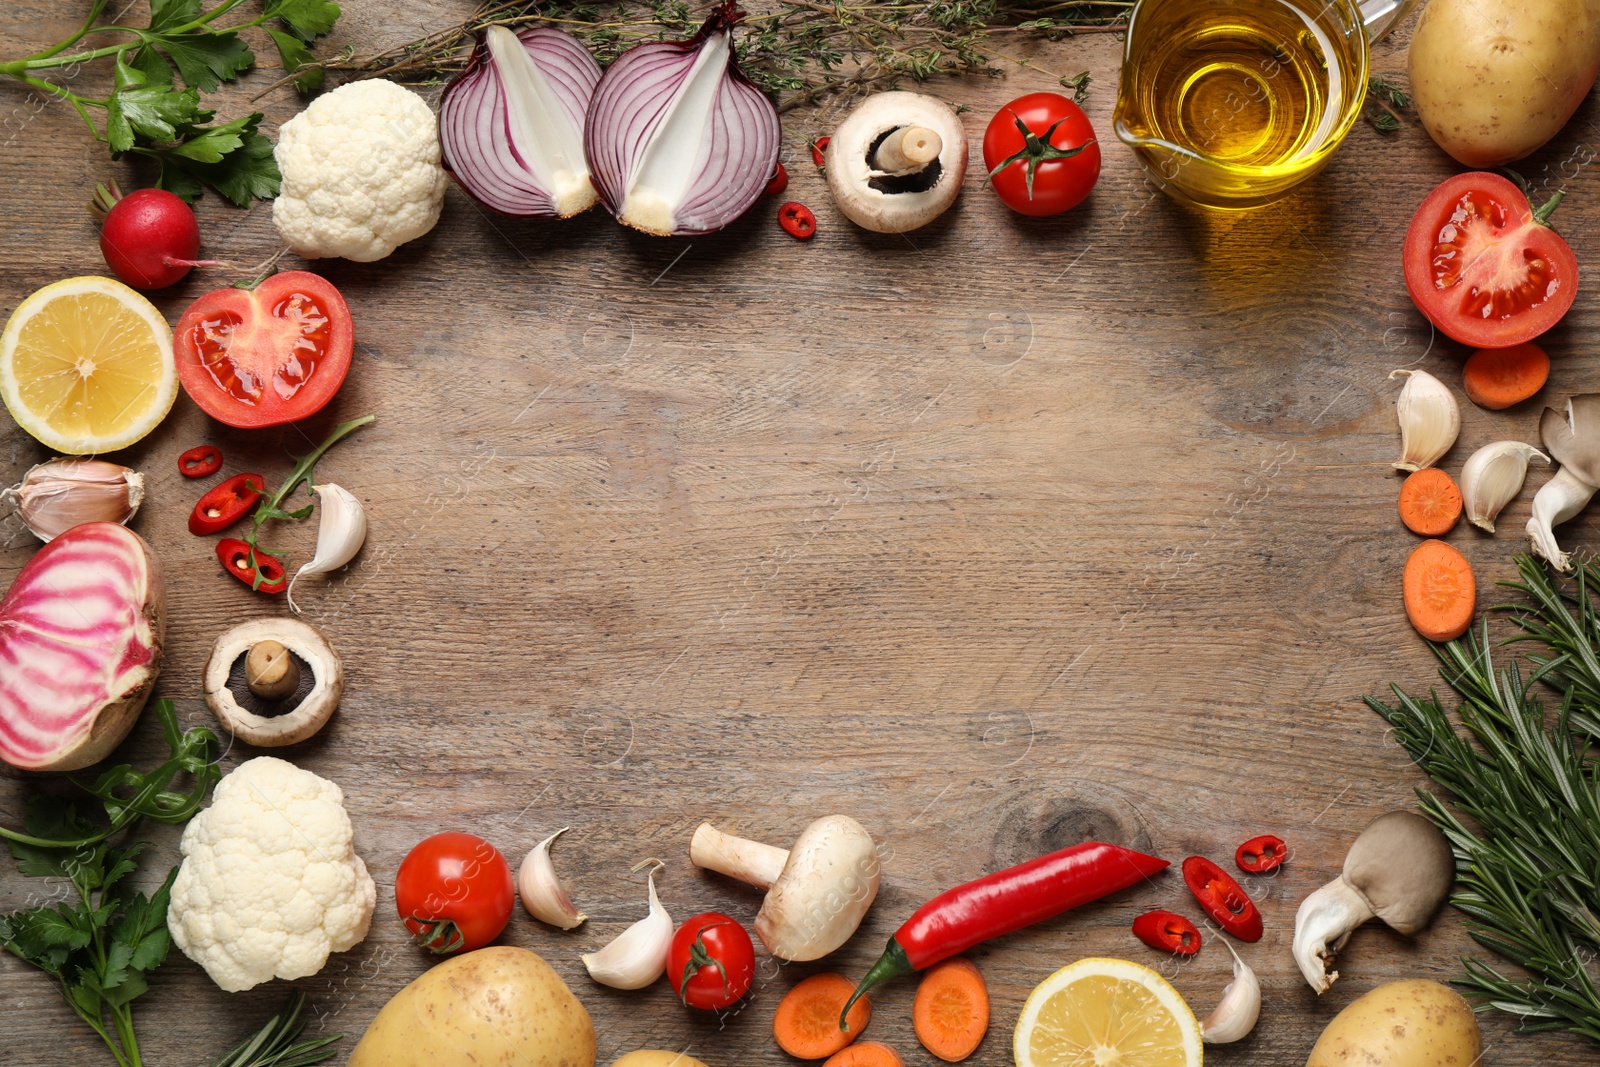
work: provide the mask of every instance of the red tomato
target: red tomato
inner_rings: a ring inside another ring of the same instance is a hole
[[[224,538],[217,543],[216,552],[219,561],[228,572],[258,592],[275,595],[284,592],[289,580],[281,562],[259,546],[252,552],[251,546],[243,540],[232,538]]]
[[[228,425],[244,428],[270,427],[310,417],[326,405],[342,384],[350,365],[353,347],[353,326],[346,302],[331,283],[310,272],[294,271],[272,275],[253,290],[226,288],[207,293],[188,308],[175,328],[174,347],[179,377],[186,392],[207,414]]]
[[[1559,321],[1574,302],[1578,285],[1576,256],[1567,244],[1545,221],[1560,197],[1534,212],[1523,192],[1506,177],[1475,171],[1450,177],[1431,192],[1414,215],[1404,241],[1404,270],[1407,287],[1417,307],[1439,331],[1457,341],[1478,348],[1506,348],[1534,339]]]
[[[686,1006],[704,1010],[721,1010],[738,1002],[750,989],[754,976],[754,951],[752,941],[741,925],[727,915],[713,912],[697,915],[685,921],[677,930],[671,943],[667,972],[669,980]]]
[[[1095,187],[1101,169],[1101,152],[1092,127],[1083,110],[1069,98],[1053,93],[1042,92],[1025,95],[1002,107],[989,122],[983,141],[984,162],[996,193],[1007,206],[1027,216],[1049,216],[1066,212],[1083,201]]]
[[[412,849],[397,870],[395,891],[398,912],[418,944],[440,955],[478,949],[497,938],[511,918],[515,894],[512,872],[500,852],[490,843],[471,834],[451,832],[431,836]]]

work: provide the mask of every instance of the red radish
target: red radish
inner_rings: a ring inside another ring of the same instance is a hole
[[[124,196],[114,181],[109,188],[98,186],[90,211],[103,216],[100,243],[104,258],[116,276],[132,287],[149,290],[170,287],[185,277],[194,266],[215,266],[217,261],[201,261],[194,258],[199,254],[200,236],[197,220],[189,206],[173,193],[158,189],[140,189]]]
[[[142,710],[159,671],[165,634],[164,587],[160,565],[150,546],[136,534],[115,523],[95,522],[76,526],[48,543],[24,566],[0,603],[0,759],[26,770],[75,770],[103,760],[126,736]]]

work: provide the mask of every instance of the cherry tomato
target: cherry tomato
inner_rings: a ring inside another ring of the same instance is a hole
[[[776,164],[775,172],[764,189],[763,196],[769,196],[781,194],[788,188],[788,174],[782,162]]]
[[[783,230],[799,240],[808,240],[815,234],[816,224],[814,213],[805,205],[795,202],[788,202],[779,207],[778,220]]]
[[[1094,131],[1082,108],[1068,98],[1055,93],[1042,92],[1025,95],[1002,107],[989,122],[983,141],[984,161],[995,192],[1006,205],[1025,215],[1042,217],[1063,213],[1080,204],[1095,187],[1101,168],[1101,152]]]
[[[1475,172],[1450,177],[1428,195],[1412,219],[1404,243],[1404,270],[1407,287],[1416,306],[1439,331],[1457,341],[1476,348],[1506,348],[1534,339],[1558,322],[1574,303],[1578,285],[1577,262],[1573,250],[1546,222],[1560,196],[1535,211],[1517,185],[1495,173]]]
[[[267,427],[305,419],[325,406],[342,384],[350,365],[353,348],[353,328],[348,307],[336,288],[322,277],[302,270],[272,275],[253,290],[230,288],[216,290],[195,301],[182,316],[174,332],[174,349],[179,377],[186,392],[207,414],[228,425],[245,428]]]
[[[1190,956],[1196,954],[1202,946],[1202,938],[1194,924],[1184,916],[1165,910],[1153,910],[1137,917],[1132,924],[1132,932],[1147,945],[1156,950],[1182,956]]]
[[[686,1006],[704,1010],[719,1010],[732,1006],[746,994],[753,983],[755,958],[752,941],[740,924],[725,914],[712,912],[697,915],[687,920],[678,928],[671,942],[667,971],[669,980]]]
[[[271,595],[283,593],[289,581],[281,561],[259,547],[253,551],[247,542],[233,538],[224,538],[217,543],[216,552],[219,561],[227,572],[257,591]]]
[[[831,141],[831,137],[823,136],[812,142],[810,146],[812,158],[815,165],[820,168],[824,167],[826,162],[825,152]]]
[[[402,862],[396,874],[396,901],[399,914],[419,945],[441,955],[477,949],[493,941],[503,931],[512,914],[515,892],[511,869],[496,847],[475,835],[453,832],[434,835],[415,846]]]
[[[244,473],[228,478],[205,493],[196,504],[188,521],[188,531],[198,536],[208,536],[222,531],[241,519],[256,505],[264,491],[264,480],[260,474]]]
[[[1237,866],[1247,873],[1265,873],[1278,869],[1287,858],[1286,842],[1274,835],[1259,835],[1241,844],[1236,851],[1235,857]]]
[[[179,471],[184,477],[199,478],[208,476],[219,470],[223,461],[223,456],[220,450],[211,445],[202,445],[190,449],[181,454],[178,460]]]
[[[1185,884],[1209,917],[1235,938],[1248,942],[1258,942],[1263,935],[1263,923],[1259,911],[1236,881],[1212,861],[1200,856],[1191,856],[1183,861],[1182,871]]]

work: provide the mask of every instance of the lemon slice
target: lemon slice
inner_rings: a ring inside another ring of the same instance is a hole
[[[112,279],[86,275],[57,282],[32,293],[13,313],[0,337],[0,394],[16,423],[45,445],[68,454],[101,453],[127,447],[149,434],[171,409],[178,387],[170,329],[155,307],[139,293]]]
[[[1090,957],[1061,968],[1033,990],[1023,1008],[1014,1034],[1014,1054],[1017,1067],[1200,1067],[1204,1055],[1199,1025],[1177,990],[1153,970],[1125,960]]]

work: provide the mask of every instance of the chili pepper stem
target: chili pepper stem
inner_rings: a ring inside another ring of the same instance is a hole
[[[840,1019],[840,1029],[848,1034],[850,1028],[847,1021],[848,1014],[855,1002],[874,986],[896,978],[917,973],[906,955],[906,949],[892,936],[884,952],[868,971],[842,1009]]]

